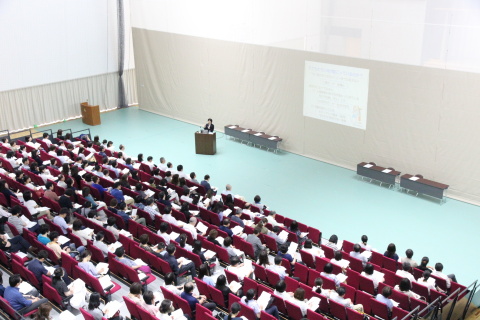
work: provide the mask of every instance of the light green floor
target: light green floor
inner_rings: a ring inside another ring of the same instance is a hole
[[[444,205],[365,182],[356,178],[355,172],[294,154],[283,152],[278,154],[243,145],[228,139],[221,133],[217,133],[217,154],[213,156],[196,155],[194,148],[194,133],[199,127],[133,108],[125,109],[102,114],[102,126],[88,127],[78,120],[42,128],[70,128],[77,130],[90,127],[93,134],[113,141],[116,147],[124,143],[128,155],[135,156],[141,151],[145,157],[152,155],[157,163],[161,155],[176,165],[183,164],[186,172],[195,171],[199,178],[206,174],[211,175],[211,184],[223,190],[226,183],[232,184],[234,193],[243,195],[250,202],[256,194],[261,195],[263,202],[277,212],[318,228],[322,231],[325,238],[336,232],[339,238],[357,242],[363,233],[369,236],[371,245],[383,252],[390,242],[394,242],[401,257],[407,248],[415,250],[414,258],[418,261],[425,255],[429,257],[432,265],[436,262],[443,262],[446,273],[455,273],[459,282],[468,285],[480,277],[478,266],[480,259],[477,247],[480,243],[480,207],[449,199]],[[216,122],[217,129],[224,126]]]

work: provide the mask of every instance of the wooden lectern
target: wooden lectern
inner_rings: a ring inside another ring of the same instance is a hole
[[[94,106],[88,104],[88,102],[83,102],[85,103],[81,103],[81,111],[83,123],[93,126],[100,125],[101,123],[99,107],[98,105]]]
[[[195,142],[196,154],[214,155],[216,152],[216,133],[211,134],[207,134],[196,132],[195,135]]]

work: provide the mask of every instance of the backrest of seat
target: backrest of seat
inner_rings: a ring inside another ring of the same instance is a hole
[[[244,278],[243,288],[243,292],[246,293],[249,289],[253,289],[255,291],[255,295],[257,295],[258,283],[254,280],[247,277]]]
[[[218,305],[222,307],[226,308],[224,297],[222,291],[214,287],[210,286],[208,286],[208,289],[212,300]]]
[[[389,318],[389,312],[388,308],[386,304],[381,302],[374,298],[372,298],[371,301],[372,314],[383,319],[388,320]]]
[[[315,264],[315,260],[312,254],[309,253],[303,250],[299,250],[302,260],[309,268],[313,268],[314,269],[316,268]]]
[[[240,281],[237,275],[234,273],[226,269],[224,271],[227,278],[227,281],[230,282],[235,281],[240,282]]]
[[[315,279],[319,278],[320,276],[320,272],[313,269],[309,269],[308,272],[308,285],[313,286],[315,285]]]
[[[346,320],[347,318],[346,308],[341,304],[333,300],[331,300],[329,301],[330,307],[330,311],[335,318],[342,320]]]
[[[303,318],[303,315],[300,307],[295,304],[294,304],[287,300],[285,300],[286,309],[287,313],[290,318],[295,320],[299,320]],[[346,319],[341,319],[344,320]]]
[[[273,286],[277,286],[276,285],[280,280],[281,279],[279,275],[276,273],[268,269],[265,269],[267,275],[268,283]]]
[[[367,292],[373,295],[374,293],[375,295],[375,290],[373,280],[372,280],[361,275],[359,277],[359,289],[363,291]]]
[[[367,314],[370,314],[371,312],[371,305],[370,300],[372,299],[372,295],[362,291],[357,291],[356,293],[356,297],[355,304],[362,304],[364,308],[364,312]]]
[[[135,302],[127,297],[128,296],[123,296],[124,301],[131,316],[137,319],[142,319],[139,314],[137,306]]]

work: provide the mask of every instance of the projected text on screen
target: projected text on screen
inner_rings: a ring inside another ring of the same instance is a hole
[[[309,61],[305,61],[304,90],[304,99],[303,114],[305,116],[362,129],[366,130],[368,98],[369,70],[364,69]]]

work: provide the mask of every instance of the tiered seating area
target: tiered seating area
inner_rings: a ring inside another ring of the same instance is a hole
[[[374,289],[373,281],[360,275],[363,269],[362,261],[349,256],[355,244],[344,239],[342,249],[344,259],[350,261],[350,268],[346,269],[347,282],[340,285],[346,289],[346,297],[356,304],[362,304],[367,317],[379,317],[385,319],[403,319],[413,310],[420,311],[420,317],[428,311],[427,305],[439,298],[442,304],[449,302],[446,295],[466,288],[452,281],[451,288],[447,289],[445,280],[435,277],[437,285],[448,294],[433,290],[428,291],[422,286],[413,284],[413,291],[424,297],[426,301],[410,298],[395,289],[391,298],[400,304],[390,314],[385,305],[373,297],[386,286],[395,287],[402,278],[395,274],[402,264],[373,251],[370,261],[374,268],[385,275],[385,281],[378,284],[378,290]],[[299,222],[300,232],[308,232],[308,238],[325,252],[325,258],[314,256],[303,250],[298,251],[304,264],[296,264],[294,272],[290,276],[298,277],[300,281],[286,276],[287,292],[293,292],[300,287],[306,291],[306,300],[316,296],[322,300],[318,312],[308,310],[308,319],[324,319],[334,317],[341,320],[364,320],[364,315],[330,300],[325,296],[312,291],[315,279],[323,278],[323,289],[335,289],[335,283],[330,279],[320,275],[324,267],[333,257],[335,251],[322,243],[322,234],[320,230]],[[143,234],[149,234],[149,244],[154,245],[165,241],[157,232],[161,223],[166,222],[158,215],[153,221],[149,213],[133,206],[137,211],[138,216],[145,218],[147,227],[130,220],[127,226],[122,218],[106,208],[102,208],[108,217],[115,217],[118,228],[129,231],[133,238],[120,235],[118,240],[124,248],[126,254],[134,259],[140,258],[156,272],[141,280],[136,271],[116,260],[113,253],[109,254],[108,261],[110,272],[128,283],[138,282],[147,285],[155,280],[155,275],[162,277],[172,271],[168,263],[155,255],[146,251],[139,246],[138,238]],[[71,277],[82,279],[90,290],[99,292],[106,300],[121,287],[115,282],[103,289],[98,279],[88,274],[77,266],[78,262],[65,253],[59,260],[52,250],[38,241],[35,233],[24,228],[23,237],[34,246],[48,252],[50,264],[63,266]],[[54,290],[45,290],[23,265],[24,261],[12,254],[8,257],[2,250],[0,254],[0,262],[42,291],[49,300],[63,310],[66,302],[54,294]],[[257,298],[264,290],[272,294],[280,276],[253,262],[255,279],[244,278],[243,292],[254,288]],[[225,305],[224,298],[220,291],[196,278],[197,290],[223,310],[227,310],[231,304],[241,299],[230,293],[229,305]],[[198,305],[194,316],[187,302],[161,286],[164,297],[173,301],[175,308],[181,308],[183,312],[197,319],[214,319],[211,311]],[[62,209],[59,204],[44,197],[20,183],[7,174],[0,174],[0,180],[6,180],[11,190],[32,191],[35,201],[57,213]],[[162,190],[149,186],[148,182],[153,177],[156,185],[160,185],[161,179],[153,176],[150,167],[144,163],[139,163],[135,180],[131,175],[127,182],[132,186],[144,181],[143,190],[152,190],[156,199]],[[216,230],[221,237],[228,237],[220,228],[220,219],[217,213],[189,203],[190,210],[196,210],[209,231]],[[302,318],[300,307],[275,295],[275,303],[282,316],[297,320]],[[103,230],[107,244],[117,242],[111,231],[75,212],[74,217],[81,220],[84,226],[92,229],[97,233]],[[222,266],[228,266],[230,262],[227,250],[212,243],[199,235],[203,248],[215,251]],[[79,184],[73,179],[75,188],[80,189],[88,187],[95,200],[110,203],[113,196],[107,191],[102,195],[82,179]],[[139,319],[156,319],[125,296],[125,302],[132,317]],[[254,250],[252,244],[234,235],[233,241],[236,248],[244,252],[249,259],[254,259]],[[298,242],[297,234],[287,229],[294,220],[276,213],[275,219],[285,227],[280,228],[288,232],[288,241]],[[200,257],[182,248],[172,240],[177,248],[175,256],[191,259],[197,268],[202,264]],[[7,206],[19,204],[22,208],[22,213],[31,220],[35,220],[26,207],[19,203],[16,198],[6,199],[0,192],[0,204]],[[276,240],[268,235],[261,234],[260,239],[273,255],[278,251]],[[175,225],[167,222],[169,226],[168,233],[173,232],[187,235],[187,243],[193,245],[194,240],[190,233]],[[92,261],[105,262],[103,255],[89,240],[87,247],[93,254]],[[47,153],[48,147],[42,140],[36,139],[44,149],[39,151],[42,162],[55,158]],[[97,151],[93,156],[100,165],[104,158],[99,153],[99,147],[78,139],[85,148],[92,147]],[[31,178],[33,183],[40,186],[45,184],[41,177],[27,170],[22,171]],[[253,309],[243,305],[240,315],[251,319],[256,318]],[[203,196],[207,193],[203,186],[186,180],[187,187],[197,187],[196,191]],[[172,215],[179,221],[187,222],[184,213],[172,208]],[[99,184],[106,188],[112,187],[115,183],[101,176]],[[182,196],[184,188],[168,183],[167,187]],[[123,194],[134,198],[139,194],[133,190],[122,187]],[[50,225],[51,230],[61,231],[60,227],[45,217],[42,221]],[[77,246],[81,246],[81,240],[69,230],[68,236]],[[0,157],[4,169],[12,173],[13,169],[8,161]],[[66,191],[54,181],[50,181],[55,185],[55,192],[60,196]],[[76,202],[82,205],[87,201],[81,194],[76,194]],[[225,271],[228,281],[239,280],[235,274]],[[243,209],[246,203],[236,197],[234,205]],[[118,153],[105,149],[107,157],[118,157]],[[418,279],[422,273],[420,269],[414,269],[410,272]],[[115,171],[108,169],[111,179],[119,179]],[[273,319],[270,315],[262,311],[261,319]],[[53,176],[59,176],[61,171],[49,168]],[[164,213],[165,206],[157,201],[159,212]],[[253,234],[253,228],[245,226],[244,233]],[[334,264],[335,275],[343,271]],[[129,167],[118,163],[117,168],[121,170]],[[258,207],[252,206],[251,212],[259,212]],[[251,216],[243,214],[242,219],[249,220]],[[69,151],[63,151],[64,156],[71,157]],[[165,171],[160,171],[160,176],[165,178]],[[258,223],[261,218],[257,216],[253,222]],[[267,229],[272,230],[272,224],[266,224]],[[33,151],[32,147],[26,145],[27,151]],[[6,153],[8,148],[2,147],[1,152]],[[85,149],[84,153],[87,157],[91,153]],[[48,279],[44,279],[44,286],[48,286]],[[238,224],[231,221],[231,228]],[[90,171],[84,164],[84,171]],[[264,214],[268,215],[269,211],[265,209]],[[12,226],[11,232],[17,232]]]

